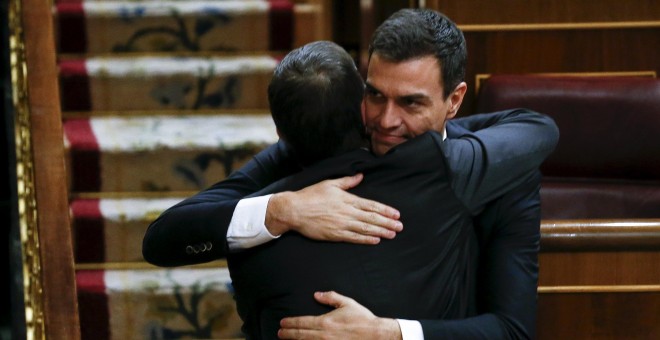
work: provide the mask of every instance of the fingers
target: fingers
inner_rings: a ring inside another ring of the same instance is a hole
[[[391,207],[376,201],[360,198],[351,194],[347,194],[355,197],[353,204],[357,209],[375,213],[384,217],[392,219],[398,219],[400,215],[399,211]],[[333,180],[328,180],[327,182],[345,191],[358,185],[363,179],[364,175],[360,173],[353,176],[349,176]]]
[[[400,218],[400,214],[398,210],[384,204],[375,201],[357,197],[353,203],[356,208],[362,210],[366,212],[371,212],[383,217],[396,220]]]
[[[366,212],[362,210],[359,213],[358,219],[364,224],[359,227],[365,228],[368,226],[378,227],[377,232],[380,233],[386,231],[398,232],[402,231],[403,227],[402,222],[396,219],[387,217],[374,212]]]
[[[373,203],[380,205],[382,204],[373,201],[365,200],[360,198],[356,198],[356,201],[367,201],[367,203],[354,203],[358,206],[353,206],[352,218],[348,220],[346,226],[347,230],[361,235],[381,238],[392,239],[396,236],[396,233],[401,232],[403,228],[402,222],[395,218],[384,216],[380,213],[362,209],[359,207],[374,207]]]
[[[280,321],[280,325],[282,328],[295,329],[319,329],[318,325],[319,317],[315,316],[301,316],[299,317],[293,317],[285,318]]]
[[[356,186],[361,182],[363,178],[363,174],[359,173],[353,176],[348,176],[328,181],[339,188],[343,190],[347,190],[352,188]]]
[[[279,339],[319,339],[324,333],[334,328],[335,323],[329,317],[330,313],[319,316],[305,316],[285,318],[280,321],[281,328],[278,332]],[[315,292],[314,297],[318,302],[327,305],[337,308],[343,307],[354,302],[351,298],[344,296],[333,291],[328,292]]]
[[[333,241],[367,245],[375,245],[380,243],[381,238],[379,237],[364,235],[359,233],[348,231],[341,231],[337,237]]]
[[[323,332],[318,330],[300,329],[283,328],[278,331],[278,338],[281,339],[321,339]]]
[[[380,239],[381,238],[392,239],[396,236],[396,232],[387,228],[378,225],[374,225],[369,222],[364,222],[357,220],[346,221],[346,226],[342,236],[355,238],[357,242],[362,241],[368,242],[372,237]]]
[[[337,195],[341,195],[341,198],[335,201],[342,202],[351,210],[346,210],[342,213],[344,220],[342,229],[338,231],[340,240],[353,243],[362,244],[379,244],[380,238],[393,239],[403,228],[402,222],[398,220],[400,216],[399,211],[386,205],[373,200],[365,199],[344,191],[340,191]],[[345,188],[362,180],[363,176],[359,173],[358,175],[334,180],[336,184]]]
[[[285,230],[292,229],[311,239],[320,240],[370,245],[378,244],[382,238],[391,239],[404,228],[399,219],[399,212],[395,209],[375,201],[361,198],[351,193],[346,192],[346,189],[359,184],[363,177],[362,173],[358,175],[323,181],[296,192],[274,195],[269,202],[269,210],[272,203],[275,208],[279,207],[278,202],[287,202],[286,210],[278,216],[267,211],[266,218],[267,229]],[[289,209],[295,205],[298,209]]]
[[[331,306],[335,308],[339,308],[347,305],[353,302],[354,300],[348,297],[342,295],[333,291],[327,292],[315,292],[314,297],[319,303]]]
[[[316,339],[320,338],[321,332],[318,325],[319,321],[319,317],[313,316],[302,316],[300,317],[295,317],[285,318],[280,321],[281,328],[278,332],[278,337],[281,339]]]

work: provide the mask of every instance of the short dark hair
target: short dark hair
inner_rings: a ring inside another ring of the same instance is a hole
[[[289,52],[276,68],[268,88],[268,97],[272,116],[283,140],[292,146],[300,161],[305,165],[361,147],[366,139],[361,114],[361,103],[364,91],[364,84],[352,58],[343,48],[329,41],[316,41]]]
[[[444,100],[453,91],[460,82],[464,81],[467,52],[465,40],[462,31],[446,16],[438,12],[427,9],[402,9],[393,14],[378,27],[374,33],[369,48],[369,59],[375,53],[381,57],[394,62],[400,62],[427,56],[435,56],[438,61],[441,70]]]

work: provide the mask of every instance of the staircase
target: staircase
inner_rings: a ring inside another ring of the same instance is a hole
[[[116,339],[241,338],[241,322],[235,310],[230,280],[224,260],[197,266],[168,269],[156,268],[144,262],[141,255],[141,241],[148,224],[166,208],[222,179],[278,137],[269,114],[266,89],[273,69],[286,51],[313,40],[328,39],[330,1],[286,1],[282,0],[216,1],[181,0],[164,1],[54,0],[61,97],[81,331],[83,339]]]

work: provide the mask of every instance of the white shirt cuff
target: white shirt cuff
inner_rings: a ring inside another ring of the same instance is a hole
[[[424,338],[423,330],[420,322],[415,320],[395,319],[399,324],[403,340],[423,340]]]
[[[227,240],[229,249],[233,251],[251,248],[263,244],[279,237],[280,236],[273,236],[267,229],[265,225],[265,217],[269,199],[273,195],[268,195],[240,200],[235,209],[227,232]]]

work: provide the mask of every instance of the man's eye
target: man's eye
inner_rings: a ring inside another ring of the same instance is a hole
[[[404,102],[406,106],[415,106],[419,105],[419,102],[417,100],[411,99],[406,99]]]
[[[385,97],[380,93],[376,91],[367,91],[366,96],[368,100],[374,103],[376,103],[383,102],[385,99]]]

